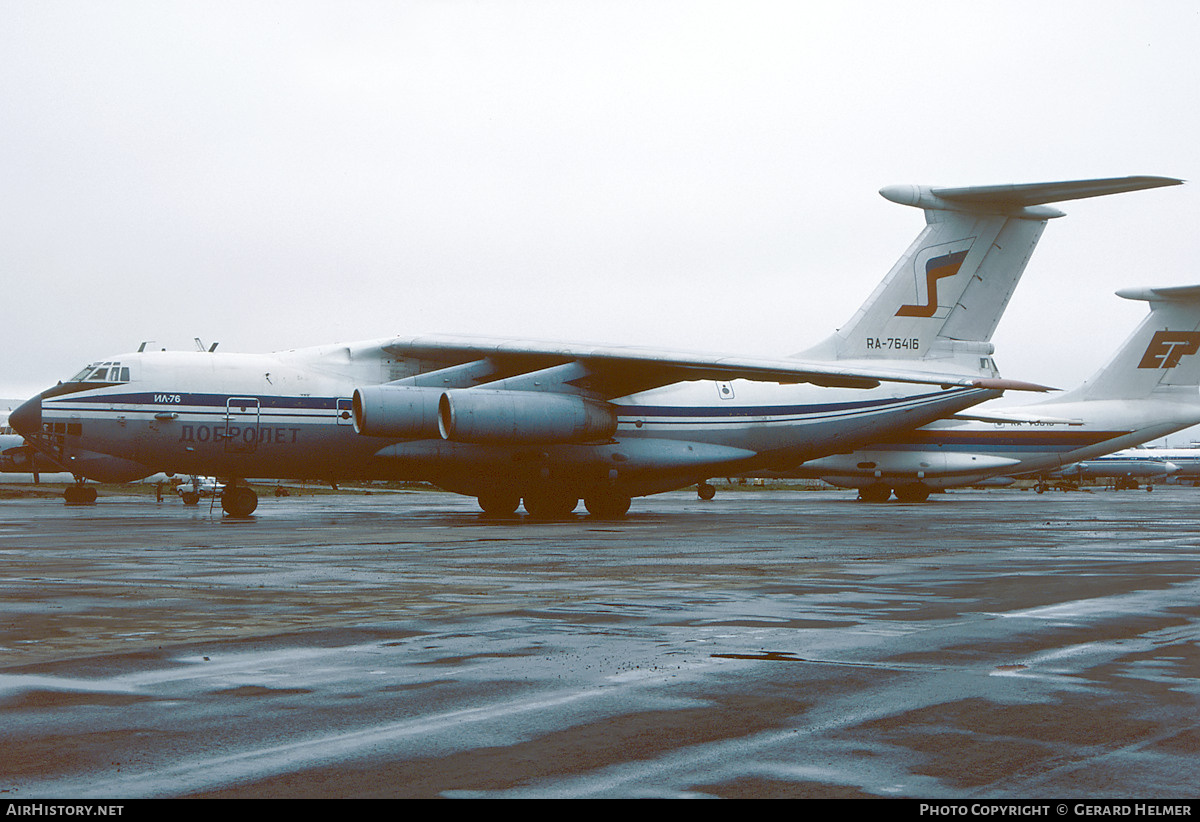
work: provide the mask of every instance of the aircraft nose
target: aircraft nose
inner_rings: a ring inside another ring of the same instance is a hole
[[[22,404],[9,414],[9,424],[21,435],[27,437],[40,433],[42,425],[42,407],[41,396],[39,395]]]

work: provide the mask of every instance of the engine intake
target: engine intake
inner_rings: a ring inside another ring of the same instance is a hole
[[[418,439],[436,438],[438,434],[437,410],[441,389],[425,387],[379,385],[355,389],[352,398],[353,422],[357,433],[370,436]]]
[[[443,392],[438,405],[438,427],[442,437],[451,441],[482,444],[545,443],[576,443],[610,439],[617,429],[617,410],[609,404],[572,395],[534,391],[513,391],[482,389],[458,389]]]

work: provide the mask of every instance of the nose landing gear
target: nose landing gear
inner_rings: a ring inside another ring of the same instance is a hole
[[[229,481],[226,485],[221,497],[221,506],[224,512],[231,517],[238,518],[247,518],[254,512],[258,503],[258,497],[255,491],[245,485],[235,484],[235,481]]]

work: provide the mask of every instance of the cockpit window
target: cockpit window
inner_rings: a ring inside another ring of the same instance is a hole
[[[130,368],[119,363],[120,362],[109,362],[95,363],[88,366],[67,382],[100,382],[104,383],[125,382],[130,381]]]

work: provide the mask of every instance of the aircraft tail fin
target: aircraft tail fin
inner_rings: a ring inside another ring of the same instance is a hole
[[[894,202],[924,209],[927,225],[851,320],[822,343],[801,355],[809,359],[864,360],[894,359],[919,360],[936,369],[996,376],[990,340],[1048,221],[1064,213],[1044,204],[1179,184],[1176,178],[1142,176],[1033,184],[947,188],[901,185],[882,188],[879,194]]]
[[[1126,289],[1116,292],[1120,297],[1150,302],[1150,312],[1121,347],[1107,365],[1080,386],[1054,398],[1055,403],[1083,400],[1134,400],[1155,397],[1200,403],[1200,285],[1174,287]]]

